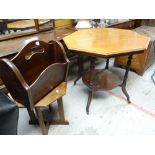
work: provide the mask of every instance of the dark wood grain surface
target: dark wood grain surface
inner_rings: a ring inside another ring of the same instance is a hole
[[[1,41],[0,44],[0,57],[5,57],[9,55],[16,54],[14,53],[20,52],[18,51],[28,43],[34,40],[41,40],[47,42],[51,40],[60,40],[64,37],[70,34],[76,30],[70,29],[60,29],[58,30],[53,30],[31,35],[18,38],[8,40],[4,41]]]

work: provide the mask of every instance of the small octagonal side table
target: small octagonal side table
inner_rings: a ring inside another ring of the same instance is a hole
[[[90,56],[91,57],[91,61],[90,70],[85,73],[82,73],[82,79],[85,85],[88,86],[89,90],[88,100],[87,104],[86,109],[87,114],[89,114],[89,107],[91,103],[93,92],[98,91],[103,91],[110,90],[118,86],[120,86],[121,87],[123,92],[127,99],[128,103],[131,103],[129,95],[126,90],[126,84],[131,63],[133,55],[143,53],[147,48],[150,40],[147,36],[139,34],[133,31],[129,30],[118,29],[112,28],[94,28],[92,29],[87,29],[79,30],[75,32],[70,35],[63,38],[64,41],[68,49],[71,50],[76,53],[82,55]],[[128,58],[128,59],[124,76],[123,81],[121,81],[120,77],[108,69],[109,59],[110,58],[119,56],[123,56],[127,54]],[[106,58],[107,60],[105,69],[95,69],[95,57],[99,57]]]

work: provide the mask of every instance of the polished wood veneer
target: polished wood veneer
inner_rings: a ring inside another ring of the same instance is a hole
[[[61,96],[64,96],[66,94],[67,82],[62,82],[61,84],[57,86],[54,90],[50,92],[44,97],[39,101],[37,103],[35,106],[36,107],[44,107],[52,103],[58,99],[60,95]],[[17,107],[24,108],[25,106],[18,102],[15,103],[19,106]]]
[[[101,70],[97,69],[94,69],[96,70],[91,70],[85,73],[82,78],[83,82],[91,89],[94,91],[106,90],[110,90],[120,85],[121,83],[121,78],[112,72],[108,70],[104,69],[106,70],[100,69]]]
[[[63,38],[64,41],[69,50],[71,50],[76,53],[82,56],[82,55],[86,55],[91,57],[91,60],[90,71],[81,74],[83,82],[89,87],[89,91],[88,100],[87,104],[86,109],[87,114],[89,114],[89,106],[90,106],[94,91],[103,90],[109,90],[115,88],[116,86],[120,86],[121,87],[123,92],[127,99],[128,103],[131,103],[129,95],[127,92],[126,88],[126,84],[130,67],[132,60],[133,55],[136,54],[143,53],[147,48],[150,40],[147,36],[141,35],[133,31],[129,30],[118,29],[112,28],[95,28],[93,29],[87,29],[79,30],[75,32],[70,35]],[[122,56],[127,54],[128,58],[125,74],[124,75],[122,83],[120,79],[115,73],[113,73],[108,70],[109,58],[113,57]],[[95,58],[93,57],[100,57],[107,58],[107,60],[106,65],[104,70],[101,70],[95,69]]]
[[[35,27],[35,23],[34,20],[21,20],[19,21],[11,22],[7,24],[7,28],[10,29],[15,30],[19,30],[31,28]],[[44,19],[40,19],[39,22],[40,25],[44,24],[49,22],[51,20]]]
[[[135,32],[130,30],[126,30],[111,28],[95,28],[93,29],[89,29],[79,30],[75,32],[70,35],[63,38],[65,42],[68,49],[73,50],[86,55],[89,54],[96,56],[108,57],[120,55],[129,54],[133,52],[138,53],[141,51],[146,49],[149,43],[149,39],[147,36],[141,35]]]
[[[68,35],[74,32],[76,30],[70,29],[62,29],[60,30],[53,30],[44,32],[37,34],[26,36],[14,39],[7,40],[5,41],[1,41],[0,44],[0,57],[8,57],[9,55],[13,55],[17,53],[20,49],[30,42],[34,40],[41,40],[47,42],[51,40],[60,40],[67,35]]]
[[[42,130],[43,134],[48,134],[48,126],[45,125],[50,123],[51,121],[45,121],[41,108],[49,107],[49,113],[51,110],[51,103],[57,100],[58,104],[59,119],[58,122],[59,124],[63,123],[64,124],[68,123],[65,120],[63,107],[62,96],[65,95],[66,89],[68,69],[69,65],[69,61],[67,57],[64,49],[62,45],[59,41],[54,41],[52,40],[47,43],[39,40],[35,40],[27,44],[14,58],[10,60],[5,58],[0,60],[0,76],[4,84],[14,100],[20,103],[27,108],[28,113],[30,117],[30,122],[36,124],[38,122]],[[34,108],[37,111],[34,114]]]

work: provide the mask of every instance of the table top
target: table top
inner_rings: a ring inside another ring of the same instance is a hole
[[[35,24],[34,20],[27,19],[29,20],[22,20],[8,23],[7,25],[8,29],[23,29],[30,28],[35,26]],[[45,19],[39,19],[39,24],[44,24],[50,21],[51,20]]]
[[[108,57],[120,55],[131,54],[139,53],[147,49],[150,40],[147,36],[139,34],[138,33],[131,30],[127,30],[112,28],[92,28],[90,29],[82,29],[75,32],[63,38],[64,41],[68,49],[71,50],[75,51],[75,52],[87,55],[96,56]]]

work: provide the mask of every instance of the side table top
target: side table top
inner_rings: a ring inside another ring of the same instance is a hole
[[[100,56],[107,57],[121,55],[133,53],[137,53],[141,52],[147,48],[150,40],[147,36],[139,34],[138,33],[131,30],[118,29],[114,28],[93,28],[89,29],[82,29],[75,32],[63,38],[64,41],[69,50],[73,50],[73,51],[88,55],[95,56]]]

